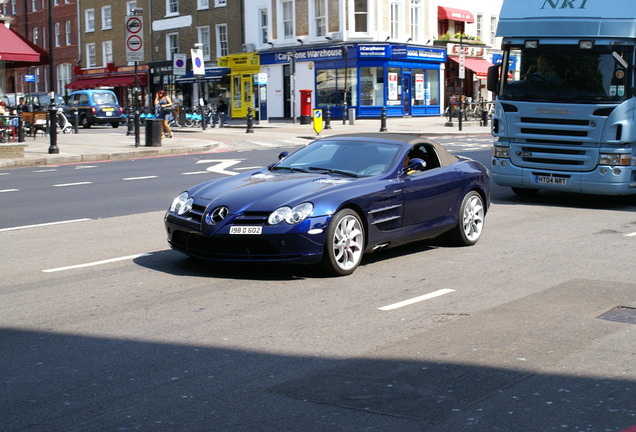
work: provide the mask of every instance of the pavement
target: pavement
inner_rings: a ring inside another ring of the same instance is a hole
[[[129,133],[126,126],[111,130],[101,126],[88,129],[80,128],[77,134],[57,134],[57,152],[51,146],[50,136],[40,134],[36,137],[25,137],[23,143],[12,142],[0,144],[0,169],[114,160],[119,160],[166,155],[235,151],[252,143],[261,147],[270,143],[272,147],[305,143],[316,138],[342,134],[368,132],[379,132],[381,127],[381,119],[357,119],[352,123],[343,124],[341,119],[332,120],[330,129],[323,129],[319,135],[313,130],[313,124],[293,123],[289,120],[276,120],[254,125],[253,132],[248,133],[246,119],[229,120],[228,126],[221,128],[173,128],[173,139],[163,138],[160,144],[150,142],[146,146],[145,126],[140,126],[140,139],[136,146],[134,133]],[[490,135],[490,125],[482,126],[477,122],[463,122],[461,132],[457,119],[450,125],[445,117],[436,117],[386,118],[387,133],[415,133],[433,137],[444,135]],[[12,147],[17,145],[21,148]]]

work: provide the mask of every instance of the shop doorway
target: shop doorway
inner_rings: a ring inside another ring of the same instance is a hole
[[[403,88],[402,94],[403,100],[403,116],[411,116],[412,113],[411,108],[412,83],[412,75],[409,73],[404,73],[403,78],[403,84],[402,88]]]

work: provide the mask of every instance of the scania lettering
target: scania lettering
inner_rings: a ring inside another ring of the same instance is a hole
[[[518,194],[533,194],[541,190],[551,190],[606,195],[636,195],[636,94],[635,90],[636,0],[504,0],[496,35],[502,38],[503,61],[501,65],[490,67],[488,75],[488,89],[496,94],[495,112],[491,126],[495,138],[492,161],[492,177],[496,184],[510,187]]]

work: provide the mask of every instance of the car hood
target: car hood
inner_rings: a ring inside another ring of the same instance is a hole
[[[196,187],[191,190],[191,195],[209,202],[208,206],[214,206],[223,205],[228,207],[230,212],[235,214],[243,211],[268,212],[285,205],[294,206],[302,202],[311,201],[330,191],[343,190],[364,179],[346,178],[321,174],[305,173],[279,173],[262,170],[257,172],[241,174],[234,176],[205,183]]]

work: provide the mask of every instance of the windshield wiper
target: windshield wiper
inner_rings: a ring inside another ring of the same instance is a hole
[[[318,171],[322,171],[329,174],[336,174],[349,177],[357,178],[360,176],[357,174],[352,172],[335,169],[326,168],[318,167],[309,167],[308,170],[313,171],[313,170]]]
[[[309,172],[305,169],[293,167],[281,166],[273,166],[271,169],[271,171],[282,170],[288,170],[291,172],[299,172],[305,173]]]

